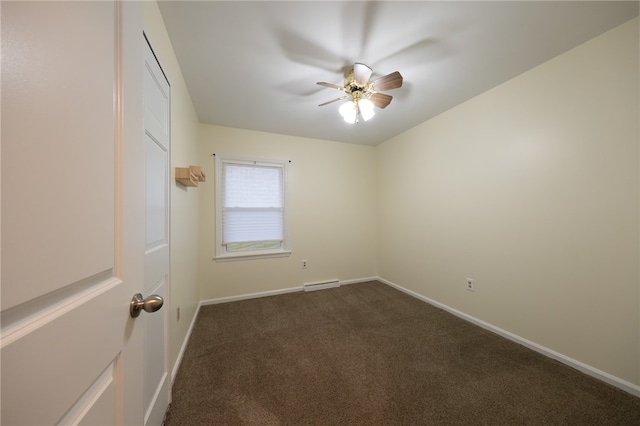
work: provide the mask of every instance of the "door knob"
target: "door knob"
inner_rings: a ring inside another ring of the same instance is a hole
[[[132,318],[138,317],[143,309],[147,312],[154,312],[159,310],[163,305],[164,301],[162,297],[158,295],[152,295],[143,299],[142,293],[136,293],[133,297],[130,303],[130,314]]]

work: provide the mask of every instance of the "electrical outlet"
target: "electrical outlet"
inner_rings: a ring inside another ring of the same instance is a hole
[[[302,267],[303,269],[307,269],[307,260],[302,260]]]
[[[181,320],[180,319],[180,307],[177,307],[177,321]]]
[[[474,279],[470,278],[466,278],[467,290],[472,292],[475,291],[474,286]]]

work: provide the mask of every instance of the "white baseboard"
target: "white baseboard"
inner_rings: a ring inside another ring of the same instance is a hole
[[[401,291],[420,300],[442,309],[481,327],[515,342],[544,355],[618,388],[640,398],[640,386],[636,385],[562,354],[490,324],[415,292],[382,278],[378,277],[377,280]]]
[[[364,277],[366,278],[361,278],[348,280],[344,280],[340,281],[340,285],[345,285],[374,281],[378,281],[381,279],[378,277]]]
[[[211,299],[203,300],[199,304],[203,306],[245,300],[264,297],[295,292],[299,292],[303,291],[303,286],[295,287],[288,288],[255,293]]]
[[[202,303],[200,302],[197,307],[190,324],[178,355],[171,372],[171,387],[173,384],[180,365],[182,361],[186,348],[192,332],[197,318],[199,314]]]
[[[203,300],[199,303],[202,306],[237,301],[283,294],[304,291],[304,287],[302,286],[287,288],[262,292],[233,296]],[[338,282],[339,286],[364,282],[381,280],[377,277],[366,277],[368,278],[363,278],[344,280],[339,280]]]

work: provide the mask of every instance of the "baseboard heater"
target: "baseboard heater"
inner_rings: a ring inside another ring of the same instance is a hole
[[[318,290],[337,287],[340,287],[340,282],[336,279],[332,280],[318,282],[308,283],[304,283],[303,286],[305,292]]]

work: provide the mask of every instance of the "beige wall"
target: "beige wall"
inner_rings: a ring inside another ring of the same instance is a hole
[[[198,143],[197,138],[198,120],[156,2],[144,2],[144,31],[171,85],[171,168],[172,174],[171,183],[171,211],[170,236],[171,240],[170,303],[166,308],[170,310],[170,351],[169,366],[173,367],[199,303],[197,274],[198,250],[199,188],[186,188],[176,183],[173,178],[174,168],[198,164]],[[181,311],[181,317],[178,322],[176,312],[179,306]]]
[[[633,20],[378,146],[379,276],[434,300],[636,385],[640,385],[639,202],[639,154],[638,19]],[[475,278],[475,292],[466,291],[465,277]]]
[[[265,158],[290,160],[289,177],[289,197],[292,255],[286,258],[260,259],[225,262],[212,261],[215,251],[214,183],[212,178],[201,190],[200,245],[200,295],[203,300],[263,292],[302,286],[306,282],[315,282],[330,279],[349,280],[376,276],[377,247],[376,240],[376,148],[200,124],[200,162],[208,176],[214,177],[214,164],[213,153]],[[308,268],[303,270],[301,264],[302,259],[308,260]]]
[[[335,278],[347,280],[378,276],[528,340],[638,386],[640,382],[639,172],[638,19],[634,20],[477,97],[375,148],[199,124],[155,2],[145,2],[145,30],[172,84],[172,166],[200,164],[210,178],[197,189],[172,185],[171,362],[175,360],[199,301],[298,287],[303,283]],[[214,152],[236,155],[291,159],[290,180],[292,256],[283,258],[216,263],[214,259]],[[475,278],[476,292],[465,291],[465,277]],[[182,319],[176,323],[175,308],[181,305]],[[301,259],[309,260],[308,270],[301,269]]]

